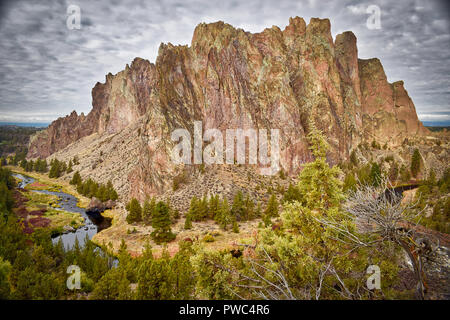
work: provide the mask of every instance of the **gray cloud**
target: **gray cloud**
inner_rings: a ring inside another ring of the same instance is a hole
[[[359,57],[363,58],[378,57],[382,61],[389,81],[404,80],[406,88],[415,103],[419,116],[423,119],[449,119],[450,115],[450,45],[449,9],[447,2],[408,0],[403,1],[373,0],[366,1],[270,0],[257,1],[197,0],[182,1],[176,0],[126,0],[105,2],[84,0],[72,1],[67,0],[35,2],[21,1],[0,1],[0,100],[0,121],[51,121],[74,110],[87,113],[91,108],[91,89],[97,81],[104,81],[107,72],[117,73],[136,56],[155,61],[160,42],[189,45],[195,26],[199,23],[221,20],[251,32],[258,32],[275,24],[284,29],[290,16],[301,16],[308,22],[311,17],[331,18],[333,36],[347,30],[352,30],[358,38]],[[381,8],[381,30],[369,30],[366,26],[366,8],[373,4]],[[66,28],[67,6],[75,4],[81,8],[81,30],[70,30]]]

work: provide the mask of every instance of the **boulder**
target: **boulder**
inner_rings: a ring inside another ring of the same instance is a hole
[[[86,213],[100,213],[104,211],[105,210],[105,206],[102,201],[95,197],[93,197],[90,202],[87,208],[86,209]]]
[[[106,210],[107,209],[112,209],[116,204],[116,202],[112,200],[107,200],[107,201],[103,203]]]

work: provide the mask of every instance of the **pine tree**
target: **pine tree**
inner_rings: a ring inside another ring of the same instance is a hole
[[[109,196],[108,191],[105,185],[100,185],[96,193],[96,197],[103,202],[108,200]]]
[[[216,221],[223,230],[227,230],[229,223],[230,225],[231,219],[231,214],[227,199],[225,198],[224,198],[220,205],[218,214],[216,216]]]
[[[185,218],[184,230],[185,229],[187,230],[192,229],[192,220],[190,214],[187,214]]]
[[[297,186],[294,185],[290,183],[286,192],[283,194],[282,203],[284,203],[296,201],[301,201],[300,192]]]
[[[91,299],[114,300],[121,300],[130,299],[132,295],[130,288],[130,283],[127,278],[125,269],[120,267],[110,269],[95,285],[95,287],[92,293]]]
[[[370,173],[370,180],[372,184],[373,185],[378,187],[381,181],[381,174],[382,176],[381,170],[379,165],[376,162],[372,164],[372,165]]]
[[[169,208],[166,203],[161,201],[156,204],[152,219],[152,226],[154,230],[151,234],[152,237],[156,243],[169,242],[173,240],[175,236],[171,231],[171,226],[170,228],[171,223],[169,211]]]
[[[136,222],[138,222],[142,220],[141,216],[142,212],[142,210],[141,206],[139,202],[136,198],[134,198],[127,204],[126,208],[129,212],[126,218],[127,222],[130,224]]]
[[[414,178],[416,178],[421,168],[421,158],[419,150],[416,148],[412,156],[411,163],[411,173]]]
[[[110,199],[114,201],[118,199],[118,195],[112,184],[111,180],[108,180],[107,186],[108,194],[108,199]]]
[[[344,180],[343,190],[346,191],[354,191],[356,190],[357,182],[354,176],[353,172],[351,172],[347,174]]]
[[[191,200],[190,207],[188,213],[193,221],[200,221],[201,219],[202,211],[201,204],[202,200],[199,199],[195,196],[193,196]]]
[[[242,191],[239,190],[235,197],[234,197],[232,206],[231,211],[232,216],[234,216],[238,221],[242,220],[245,216],[244,198],[243,195]]]
[[[245,201],[244,202],[245,206],[244,208],[245,220],[251,220],[255,218],[255,204],[253,200],[251,199],[249,195],[246,195]]]
[[[231,218],[233,219],[232,224],[232,229],[234,233],[239,233],[239,229],[238,224],[235,217]]]
[[[267,206],[264,213],[265,215],[266,216],[271,218],[274,217],[278,216],[278,207],[279,205],[276,197],[273,193],[269,199]]]
[[[20,162],[20,167],[24,169],[25,170],[27,165],[27,161],[28,160],[24,159]]]
[[[170,266],[168,258],[164,257],[160,259],[150,259],[143,262],[141,267],[139,270],[138,278],[137,299],[150,300],[167,300],[173,298],[172,285],[173,273]]]
[[[72,161],[73,160],[69,160],[69,163],[66,171],[68,172],[66,173],[70,173],[73,172],[72,164],[73,166]]]
[[[208,201],[206,195],[204,195],[202,199],[199,201],[198,208],[198,220],[202,221],[208,218],[208,211],[209,210],[208,205]]]
[[[265,226],[266,227],[270,226],[272,224],[271,219],[271,217],[269,215],[265,214],[264,214],[262,218],[263,221]]]
[[[143,207],[142,218],[145,224],[149,224],[150,225],[152,221],[152,217],[156,206],[156,201],[155,197],[152,197],[150,201],[149,201],[148,197],[145,201]]]
[[[219,199],[218,195],[214,195],[210,197],[210,198],[208,206],[208,218],[211,219],[215,219],[215,216],[218,214],[220,205],[219,203]]]
[[[262,217],[262,211],[261,204],[262,203],[258,202],[257,207],[255,213],[255,217],[258,218]]]
[[[69,183],[72,185],[76,185],[77,186],[81,184],[82,182],[81,176],[79,172],[80,171],[76,171],[73,176]]]

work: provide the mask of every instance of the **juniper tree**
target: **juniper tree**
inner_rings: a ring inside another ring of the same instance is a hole
[[[380,185],[382,174],[379,164],[375,162],[375,163],[372,164],[370,174],[370,178],[371,184],[375,186],[376,187]]]
[[[272,194],[269,199],[267,206],[264,213],[265,215],[266,216],[270,218],[278,216],[278,207],[279,205],[276,197],[275,194]]]
[[[228,226],[231,222],[231,214],[227,199],[225,198],[224,198],[220,205],[218,214],[216,216],[216,221],[223,230],[227,230]]]
[[[147,224],[151,224],[152,220],[152,218],[156,205],[156,201],[155,197],[152,197],[150,201],[149,200],[148,198],[145,200],[143,208],[142,216],[142,220]]]
[[[185,220],[184,229],[188,230],[192,228],[192,219],[190,214],[186,214]]]
[[[126,208],[129,212],[126,218],[126,221],[130,224],[136,222],[138,222],[142,220],[142,210],[141,206],[139,202],[136,198],[132,198],[132,200],[127,204]]]
[[[66,171],[68,172],[66,173],[71,173],[73,170],[72,165],[73,167],[72,160],[69,160],[69,163]]]
[[[367,260],[354,258],[348,259],[349,249],[339,241],[345,240],[338,230],[327,225],[326,221],[332,221],[346,230],[353,230],[352,222],[340,210],[341,202],[344,198],[341,181],[339,179],[341,172],[339,168],[329,166],[326,161],[326,153],[328,145],[319,131],[313,125],[308,137],[315,160],[305,165],[299,176],[298,185],[302,201],[285,204],[281,217],[281,226],[276,229],[268,228],[260,229],[257,244],[251,250],[251,254],[243,260],[246,267],[239,269],[227,265],[221,270],[227,270],[232,276],[225,281],[237,297],[275,299],[297,299],[346,298],[351,299],[360,297],[353,289],[363,284],[365,272],[364,268]],[[202,257],[202,266],[206,269],[210,264],[222,266],[219,261],[214,261],[212,255]],[[345,281],[349,271],[362,273],[361,278],[356,278],[351,282]],[[192,260],[197,262],[200,257],[196,257]]]
[[[300,193],[298,187],[290,183],[286,192],[283,194],[282,203],[297,201],[301,201]]]
[[[171,221],[170,217],[169,208],[167,204],[161,201],[156,204],[152,219],[152,226],[154,230],[151,234],[152,237],[156,243],[166,242],[170,242],[175,238],[175,234],[172,233],[171,228]]]
[[[112,184],[111,180],[108,180],[106,187],[107,187],[108,195],[108,199],[110,199],[114,201],[118,199],[118,195]]]
[[[242,192],[240,189],[236,194],[233,200],[233,203],[231,209],[231,213],[237,220],[241,220],[244,219],[245,215],[244,197]]]
[[[421,165],[421,158],[419,150],[416,148],[413,153],[411,160],[411,174],[415,179],[420,171]]]

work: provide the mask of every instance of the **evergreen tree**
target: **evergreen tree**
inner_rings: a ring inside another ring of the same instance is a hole
[[[56,159],[53,159],[50,164],[51,166],[49,174],[49,178],[58,178],[62,175],[63,169],[62,163]]]
[[[173,240],[175,236],[171,231],[171,226],[170,228],[171,223],[169,211],[169,208],[166,203],[161,201],[156,204],[152,219],[152,226],[154,230],[151,234],[152,237],[156,243],[169,242]]]
[[[69,183],[72,185],[76,185],[77,186],[81,184],[82,182],[81,176],[79,172],[80,171],[76,171],[73,176]]]
[[[97,198],[103,202],[108,200],[109,198],[109,196],[107,188],[105,185],[100,185],[97,190],[96,195]]]
[[[370,178],[371,184],[375,186],[379,186],[381,181],[381,177],[382,173],[381,172],[380,166],[376,162],[372,164],[372,165],[370,173]]]
[[[231,211],[232,216],[235,217],[238,221],[242,220],[245,216],[245,212],[244,199],[243,194],[241,190],[239,190],[237,194],[235,196],[233,200]]]
[[[216,216],[216,221],[223,230],[227,230],[228,226],[231,222],[231,214],[227,199],[225,198],[224,198],[220,205],[218,214]]]
[[[249,195],[246,195],[244,203],[244,219],[247,220],[251,220],[255,218],[255,204],[253,200],[251,199]]]
[[[107,186],[108,194],[108,199],[110,199],[114,201],[118,199],[118,195],[112,184],[111,180],[108,180]]]
[[[189,214],[187,214],[185,218],[185,220],[184,229],[187,230],[192,229],[192,222],[191,215]]]
[[[239,233],[239,229],[238,224],[235,217],[233,215],[232,220],[233,218],[232,225],[232,229],[234,233]]]
[[[282,203],[284,203],[296,201],[301,201],[300,192],[298,187],[290,183],[286,192],[283,194]]]
[[[343,190],[346,191],[354,191],[356,190],[357,182],[354,176],[353,172],[351,172],[347,174],[344,180]]]
[[[218,195],[214,195],[210,197],[210,198],[208,206],[208,218],[211,219],[215,219],[215,218],[219,211],[220,203]]]
[[[126,208],[129,212],[126,218],[127,222],[130,224],[141,221],[142,210],[141,206],[139,202],[136,198],[132,198],[132,200],[127,204]]]
[[[72,164],[73,166],[72,161],[73,160],[69,160],[69,163],[67,169],[67,173],[69,173],[73,172]]]
[[[173,276],[173,271],[171,270],[168,258],[163,256],[161,259],[150,259],[143,262],[139,270],[137,294],[137,299],[152,300],[167,300],[173,298],[171,286],[172,285],[171,280]]]
[[[127,278],[125,270],[121,267],[111,269],[96,283],[90,299],[115,300],[123,300],[130,299],[132,295],[130,288],[130,283]]]
[[[155,197],[152,197],[150,201],[149,201],[148,197],[145,201],[143,207],[142,218],[145,224],[151,224],[152,218],[156,205],[156,201]]]
[[[279,205],[276,197],[273,193],[269,199],[267,206],[264,213],[265,215],[266,216],[271,218],[274,217],[278,216],[278,207]]]
[[[11,271],[11,266],[10,262],[6,260],[6,262],[0,255],[0,300],[4,300],[8,299],[10,294],[10,290],[9,275]]]
[[[263,214],[262,213],[261,203],[259,202],[258,201],[257,207],[255,213],[255,217],[258,218],[262,217]]]
[[[416,148],[413,153],[411,161],[411,173],[414,178],[416,178],[421,168],[421,158],[419,150]]]
[[[298,185],[303,204],[309,207],[317,206],[323,208],[334,206],[338,204],[343,200],[343,196],[340,191],[342,188],[342,183],[338,177],[341,171],[337,166],[330,168],[326,160],[326,155],[329,145],[319,130],[311,123],[311,130],[308,136],[310,144],[310,148],[315,158],[315,161],[305,164],[299,176],[300,183]]]
[[[20,162],[20,167],[24,169],[25,170],[27,165],[27,161],[28,160],[24,159]]]
[[[208,209],[209,211],[208,205],[208,201],[206,195],[204,195],[202,199],[199,202],[198,206],[198,210],[197,219],[201,221],[206,220],[208,217]]]

